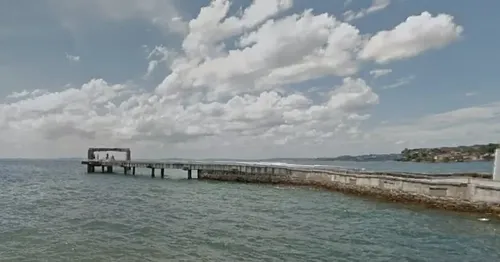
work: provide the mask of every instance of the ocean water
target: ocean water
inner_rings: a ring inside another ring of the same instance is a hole
[[[288,166],[302,168],[300,167],[320,169],[342,168],[349,169],[358,169],[370,171],[381,171],[398,172],[440,174],[453,173],[487,173],[491,174],[493,170],[493,161],[462,162],[456,163],[425,163],[407,162],[385,161],[369,161],[365,162],[345,161],[325,161],[289,159],[291,160],[269,161],[252,161],[218,160],[214,162],[223,163],[261,164],[279,166]]]
[[[138,170],[137,177],[118,174],[85,174],[85,168],[78,161],[20,160],[1,160],[0,165],[0,261],[232,261],[457,261],[500,261],[500,222],[493,220],[485,222],[478,220],[478,216],[424,209],[417,207],[387,203],[309,188],[187,180],[185,172],[178,170],[167,170],[167,179],[151,178],[148,170]]]
[[[392,171],[399,172],[422,173],[467,173],[471,172],[484,173],[492,173],[493,167],[493,161],[462,162],[456,163],[425,163],[407,162],[385,161],[371,161],[365,162],[343,161],[319,161],[289,160],[282,163],[283,164],[313,166],[327,168],[333,167],[354,168],[359,168],[372,171]]]

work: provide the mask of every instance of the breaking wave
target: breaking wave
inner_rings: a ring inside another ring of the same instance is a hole
[[[247,165],[264,166],[288,167],[298,168],[319,169],[325,169],[346,170],[365,170],[365,168],[360,168],[332,165],[308,164],[295,164],[283,162],[277,162],[255,161],[231,161],[221,160],[219,161],[213,161],[214,163],[241,164]]]

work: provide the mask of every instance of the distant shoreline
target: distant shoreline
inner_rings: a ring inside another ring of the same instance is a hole
[[[195,159],[181,158],[159,158],[156,160],[175,161],[181,160],[204,161],[216,161],[265,162],[300,161],[323,162],[331,161],[360,162],[401,162],[424,163],[459,163],[464,162],[468,163],[481,162],[490,162],[494,161],[494,153],[497,148],[500,148],[500,144],[491,143],[487,144],[480,144],[464,146],[425,148],[418,148],[410,149],[406,148],[399,153],[379,154],[349,155],[343,155],[335,157],[279,157],[260,159],[241,159],[219,158],[199,158]],[[81,157],[38,158],[25,158],[21,157],[13,158],[0,158],[0,160],[8,160],[12,161],[27,160],[59,160],[74,161],[84,159]]]
[[[489,162],[494,161],[494,153],[497,148],[500,148],[500,144],[491,143],[487,144],[478,144],[466,146],[445,147],[404,149],[400,153],[384,154],[346,155],[335,157],[321,157],[301,159],[301,160],[312,161],[342,161],[365,162],[379,162],[384,161],[428,163],[449,163],[472,162]],[[293,158],[288,159],[282,158],[272,158],[271,160],[293,160]]]

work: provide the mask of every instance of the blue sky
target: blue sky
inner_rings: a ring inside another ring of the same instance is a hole
[[[410,134],[395,135],[399,140],[388,143],[366,143],[365,139],[372,141],[382,134],[376,130],[421,129],[417,124],[434,115],[463,108],[488,107],[499,100],[498,75],[496,63],[500,58],[496,50],[500,43],[500,36],[495,27],[499,22],[494,13],[500,6],[499,1],[485,0],[479,4],[473,1],[391,0],[386,2],[387,6],[357,19],[346,21],[345,12],[350,10],[355,13],[374,5],[378,1],[364,0],[340,1],[294,0],[292,5],[272,18],[278,20],[290,15],[302,13],[306,9],[313,9],[313,15],[326,13],[357,28],[360,34],[372,36],[383,30],[391,30],[411,16],[419,16],[424,10],[435,16],[442,13],[453,17],[453,23],[464,28],[460,35],[438,48],[430,48],[410,57],[395,59],[385,64],[378,64],[373,60],[364,61],[357,72],[347,75],[328,74],[292,83],[287,83],[261,89],[248,84],[259,78],[247,75],[239,90],[231,91],[217,102],[226,103],[233,96],[249,94],[258,96],[262,92],[286,89],[287,94],[310,92],[311,103],[320,104],[327,100],[325,93],[342,84],[345,77],[362,78],[379,100],[360,114],[369,113],[368,119],[353,124],[359,134],[353,137],[343,133],[328,136],[328,146],[321,142],[309,143],[306,138],[291,138],[287,142],[279,141],[285,134],[264,135],[276,131],[278,124],[257,129],[250,136],[224,127],[202,126],[200,130],[214,128],[214,132],[201,139],[196,135],[192,141],[172,142],[172,136],[183,131],[163,131],[157,134],[139,134],[139,122],[127,128],[128,135],[113,140],[114,144],[135,146],[139,152],[145,152],[148,144],[161,141],[157,149],[168,155],[176,154],[164,148],[182,147],[180,154],[201,156],[211,151],[188,149],[190,144],[205,143],[206,150],[221,140],[236,139],[218,151],[216,155],[225,156],[249,142],[254,135],[260,142],[243,157],[252,157],[261,153],[258,145],[276,144],[269,156],[278,156],[304,147],[324,155],[334,155],[346,153],[392,152],[408,146],[431,146],[435,144],[486,142],[494,138],[494,130],[476,139],[458,136],[448,140],[441,139],[447,130],[435,131],[431,134],[425,132],[421,138]],[[10,94],[23,91],[44,90],[44,95],[67,90],[70,86],[78,89],[93,79],[102,79],[109,85],[125,85],[135,93],[155,95],[160,99],[167,95],[158,91],[162,82],[171,72],[172,65],[162,60],[150,76],[145,76],[150,60],[147,56],[155,46],[162,46],[178,55],[186,54],[181,45],[191,30],[187,23],[197,17],[201,7],[209,5],[209,1],[148,0],[144,1],[75,1],[62,4],[58,0],[19,1],[0,1],[0,102],[5,114],[13,114],[5,108],[21,107],[27,97],[7,98]],[[10,131],[19,135],[19,143],[25,140],[20,133],[40,142],[35,147],[43,148],[48,143],[66,143],[80,138],[70,135],[57,142],[47,138],[34,136],[27,131],[19,132],[19,123],[23,123],[23,128],[31,126],[20,115],[3,121]],[[122,123],[104,130],[87,125],[72,126],[72,130],[79,130],[96,134],[89,143],[101,144],[113,132],[124,132]],[[189,97],[182,105],[207,104],[214,101],[194,99],[193,90],[182,86],[184,94]],[[335,125],[315,126],[311,122],[290,133],[297,133],[322,129],[332,129]],[[83,148],[62,146],[48,155],[77,154]],[[228,16],[237,15],[238,10],[248,7],[252,1],[233,1]],[[114,122],[124,121],[125,113],[104,112],[102,108],[93,111],[112,117]],[[37,117],[52,118],[50,126],[61,123],[61,117],[42,110]],[[227,48],[237,48],[234,44],[242,35],[238,34],[223,40]],[[376,69],[391,69],[387,75],[375,78],[369,72]],[[158,18],[169,23],[182,19],[183,24],[173,26],[158,23]],[[332,148],[346,143],[353,146],[348,150],[342,151]],[[337,123],[344,128],[345,120],[332,111]],[[412,44],[425,44],[433,35],[426,36]],[[160,115],[177,113],[172,109],[161,109]],[[21,154],[20,148],[0,155]],[[48,154],[42,149],[33,151],[35,156]],[[47,125],[39,123],[31,125],[36,129]],[[468,124],[460,122],[455,128],[463,128]],[[494,114],[488,121],[498,120],[498,116]],[[212,120],[229,122],[228,118]],[[416,47],[408,44],[407,50]],[[154,127],[163,130],[170,127]],[[70,57],[79,57],[78,62]],[[282,110],[293,112],[291,108]],[[240,84],[229,82],[232,86]]]

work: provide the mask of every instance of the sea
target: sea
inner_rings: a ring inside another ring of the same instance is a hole
[[[183,170],[166,170],[166,179],[151,178],[148,170],[139,169],[136,176],[117,174],[86,174],[86,168],[77,160],[0,160],[0,261],[229,261],[364,261],[440,261],[500,261],[500,222],[494,219],[484,219],[479,215],[425,209],[417,206],[389,203],[311,188],[209,181],[187,180]],[[436,164],[389,162],[290,162],[274,163],[280,165],[331,166],[383,171],[442,173],[457,172],[491,172],[492,162]]]

